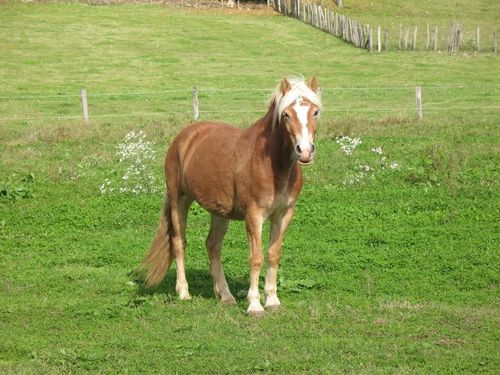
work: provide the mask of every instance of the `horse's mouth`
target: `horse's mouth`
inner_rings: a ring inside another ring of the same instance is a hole
[[[311,159],[307,161],[303,161],[299,160],[298,161],[299,164],[304,166],[308,166],[312,164],[313,164],[314,160],[315,159]]]

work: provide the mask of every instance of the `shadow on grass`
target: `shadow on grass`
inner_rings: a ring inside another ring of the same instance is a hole
[[[189,286],[189,293],[193,296],[209,299],[216,299],[213,289],[213,280],[208,269],[186,269],[186,276]],[[158,287],[152,288],[146,288],[143,282],[144,276],[131,271],[129,275],[130,279],[138,284],[139,288],[137,292],[137,297],[159,294],[164,294],[175,299],[177,295],[175,288],[176,282],[176,272],[175,267],[172,267]],[[242,299],[237,295],[241,295],[241,291],[246,291],[248,288],[248,277],[233,277],[226,274],[226,279],[230,290],[237,300]]]

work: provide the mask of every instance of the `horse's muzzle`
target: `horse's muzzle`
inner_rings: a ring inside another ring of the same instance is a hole
[[[316,149],[314,143],[310,144],[306,147],[302,147],[298,144],[296,145],[295,150],[297,161],[302,165],[308,165],[312,164],[314,157]]]

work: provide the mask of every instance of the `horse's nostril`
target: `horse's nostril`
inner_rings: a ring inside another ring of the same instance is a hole
[[[299,154],[301,154],[301,150],[302,151],[300,147],[301,146],[297,144],[296,147],[296,152]]]
[[[311,153],[315,153],[316,148],[314,142],[311,146]]]

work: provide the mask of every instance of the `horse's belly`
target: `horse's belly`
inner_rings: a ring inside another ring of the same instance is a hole
[[[193,142],[191,152],[186,153],[183,162],[183,187],[203,208],[212,213],[225,218],[234,219],[242,219],[244,215],[241,204],[236,197],[235,185],[234,156],[233,142],[229,142],[223,137],[215,137],[218,132],[213,131],[212,134],[208,134],[197,142]]]
[[[237,202],[226,192],[223,189],[219,190],[214,186],[215,189],[211,189],[203,188],[204,189],[192,188],[191,191],[193,197],[202,207],[211,213],[224,218],[235,220],[240,220],[244,218],[244,211],[240,204]]]

